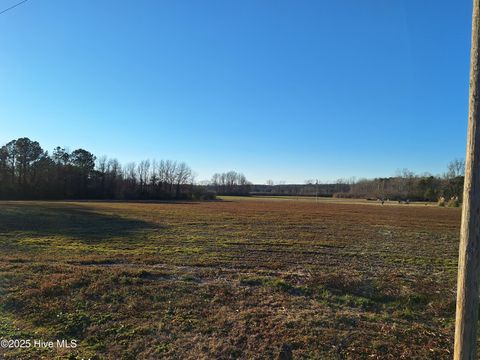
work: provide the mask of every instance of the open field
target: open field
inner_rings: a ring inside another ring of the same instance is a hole
[[[43,202],[0,202],[0,335],[5,338],[42,339],[78,339],[81,343],[75,350],[43,349],[0,350],[7,359],[63,358],[130,359],[253,359],[276,358],[283,344],[291,346],[294,358],[315,359],[450,359],[452,350],[457,256],[460,210],[432,206],[384,205],[364,202],[224,198],[224,201],[199,203]]]
[[[363,205],[367,204],[372,205],[377,205],[381,204],[380,200],[370,200],[355,198],[341,198],[325,197],[305,196],[283,195],[256,195],[254,196],[245,197],[239,196],[220,196],[217,198],[232,201],[232,200],[247,201],[256,201],[260,200],[279,201],[303,201],[321,203],[352,204],[359,204]],[[438,207],[437,203],[429,202],[415,201],[408,204],[414,206],[433,206]],[[399,205],[399,201],[390,200],[386,200],[382,206]]]

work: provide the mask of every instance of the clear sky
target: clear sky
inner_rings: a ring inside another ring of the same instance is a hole
[[[471,1],[445,0],[259,0],[214,1],[142,0],[31,0],[0,16],[0,145],[23,135],[40,142],[50,152],[56,145],[87,149],[95,154],[118,158],[122,163],[149,158],[181,160],[188,163],[198,175],[198,180],[207,179],[214,173],[232,169],[243,172],[252,182],[263,183],[268,179],[297,183],[314,177],[326,181],[349,176],[364,177],[391,176],[400,168],[441,173],[452,158],[464,157],[468,106],[468,85],[471,26]],[[0,9],[15,4],[19,0],[0,0]]]

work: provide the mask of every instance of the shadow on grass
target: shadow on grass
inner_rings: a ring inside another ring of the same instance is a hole
[[[128,238],[143,231],[163,229],[163,226],[143,221],[130,219],[116,215],[99,213],[82,206],[65,204],[50,204],[46,205],[34,203],[30,204],[8,204],[0,206],[0,237],[10,237],[14,240],[19,240],[23,238],[62,237],[78,240],[87,244],[93,244],[106,241],[110,238]]]

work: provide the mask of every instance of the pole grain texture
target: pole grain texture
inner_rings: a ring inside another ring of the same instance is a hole
[[[468,126],[463,203],[459,253],[455,337],[454,360],[471,360],[476,359],[478,311],[479,302],[480,226],[480,132],[479,119],[480,113],[479,108],[480,104],[479,93],[480,89],[479,78],[480,0],[473,0],[472,29],[469,101]]]

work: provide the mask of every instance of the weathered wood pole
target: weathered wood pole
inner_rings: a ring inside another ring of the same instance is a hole
[[[470,80],[468,126],[463,203],[460,239],[458,272],[455,341],[454,360],[476,360],[478,310],[479,302],[480,228],[480,111],[480,101],[479,96],[480,86],[479,82],[480,0],[474,0],[473,5]]]

